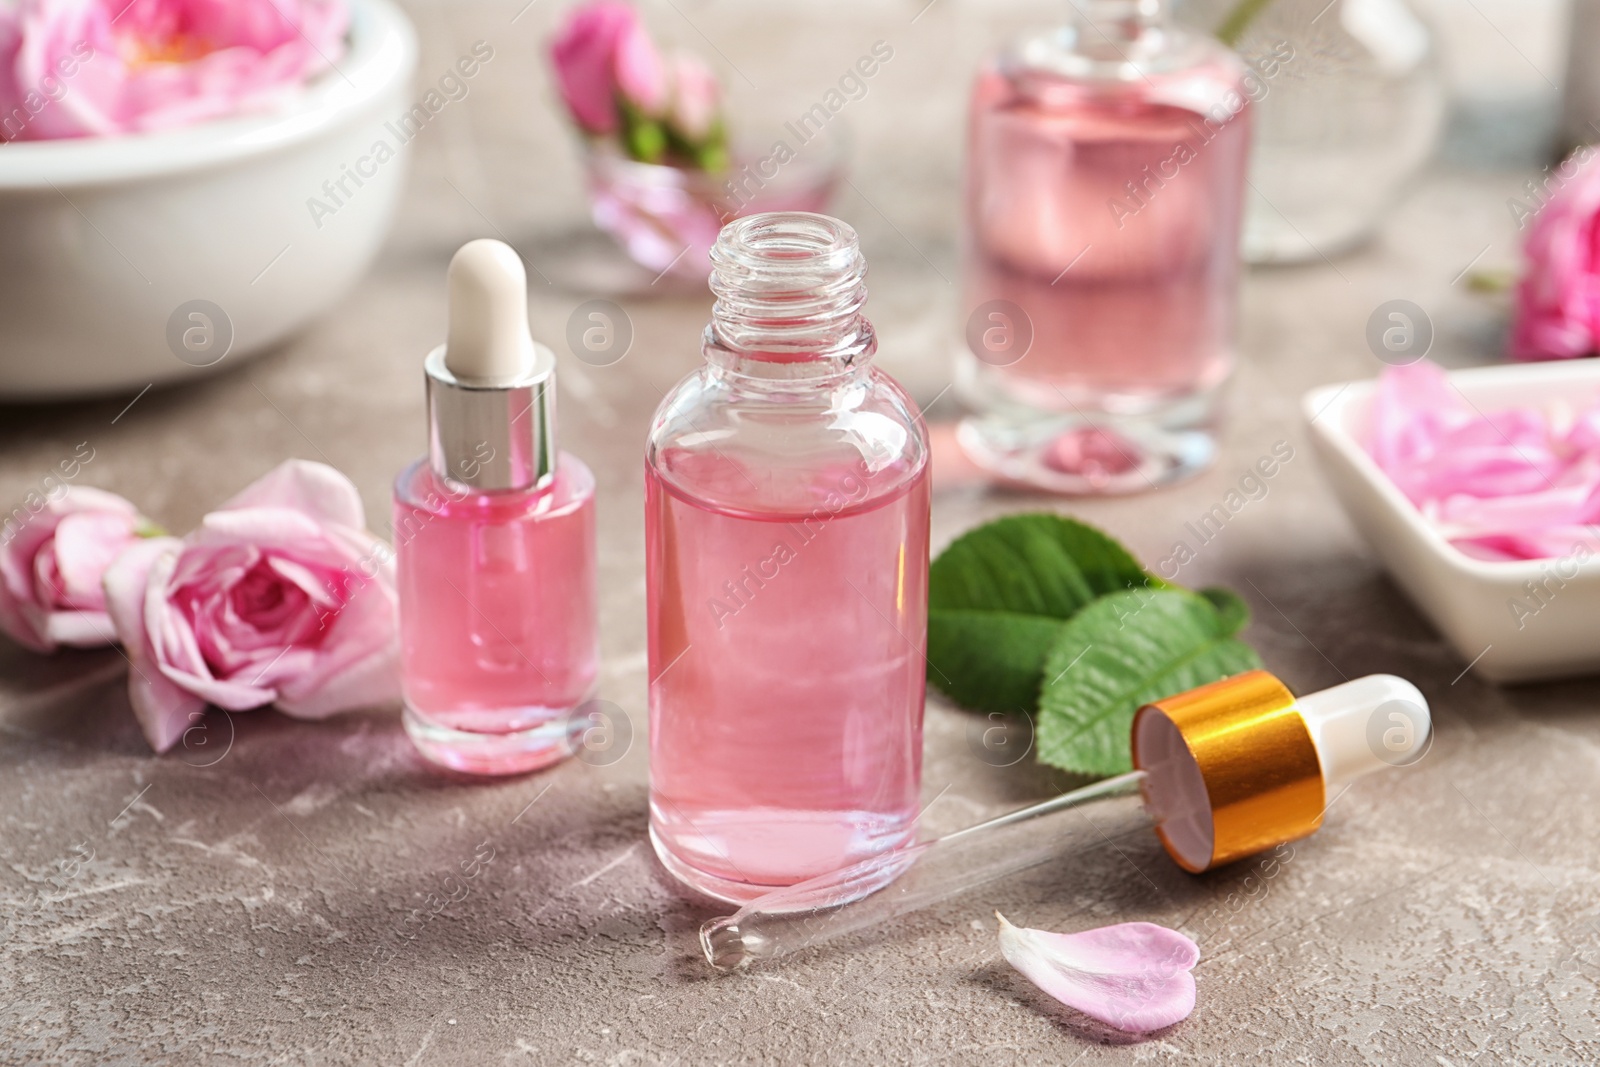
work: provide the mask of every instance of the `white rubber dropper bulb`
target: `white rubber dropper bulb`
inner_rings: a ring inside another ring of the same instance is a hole
[[[509,245],[494,239],[477,239],[462,246],[452,258],[448,271],[448,333],[444,364],[451,374],[464,381],[505,382],[522,378],[533,372],[536,362],[535,346],[528,326],[526,270],[521,259]]]
[[[1297,706],[1309,729],[1321,760],[1325,787],[1331,800],[1333,791],[1369,773],[1415,762],[1427,747],[1431,734],[1431,719],[1426,699],[1412,683],[1391,674],[1368,675],[1297,699]]]

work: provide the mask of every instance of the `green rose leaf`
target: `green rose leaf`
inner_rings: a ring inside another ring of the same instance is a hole
[[[929,681],[958,704],[973,710],[1032,713],[1037,702],[1041,667],[1064,622],[1048,617],[993,611],[954,610],[930,613],[928,637]]]
[[[1203,595],[1172,588],[1134,589],[1101,597],[1063,625],[1044,662],[1036,737],[1039,760],[1076,773],[1100,776],[1119,774],[1131,770],[1130,733],[1133,714],[1143,704],[1261,666],[1255,650],[1232,636],[1248,619],[1248,610],[1239,598],[1221,590],[1209,590]]]
[[[663,125],[627,100],[619,98],[617,102],[621,121],[621,139],[627,154],[634,160],[649,163],[661,162],[668,148],[668,133]]]
[[[1140,587],[1165,588],[1165,583],[1147,574],[1120,544],[1094,528],[1051,513],[1013,515],[974,529],[949,545],[930,568],[928,653],[930,682],[957,703],[976,710],[1008,712],[1031,711],[1037,702],[1041,669],[1065,622],[1101,596]]]
[[[1250,619],[1250,609],[1243,599],[1230,590],[1218,587],[1210,587],[1199,590],[1199,594],[1207,600],[1216,608],[1228,634],[1237,633],[1247,625]]]

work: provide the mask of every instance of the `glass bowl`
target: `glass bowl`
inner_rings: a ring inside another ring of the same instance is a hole
[[[802,143],[790,130],[764,150],[736,144],[728,170],[709,172],[667,164],[644,163],[627,158],[610,142],[589,142],[585,149],[585,170],[593,220],[600,229],[611,236],[635,262],[658,275],[670,274],[703,281],[710,273],[709,251],[724,223],[745,215],[773,211],[823,212],[843,176],[841,136],[825,129]]]

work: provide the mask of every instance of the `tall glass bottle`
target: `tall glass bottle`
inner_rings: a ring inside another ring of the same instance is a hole
[[[974,460],[1005,479],[1068,493],[1131,492],[1176,480],[1202,470],[1214,457],[1219,395],[1233,368],[1239,229],[1251,120],[1245,66],[1221,44],[1166,24],[1164,0],[1084,0],[1073,26],[1019,40],[979,72],[972,99],[967,163],[966,270],[967,353],[961,358],[959,382],[975,414],[961,425],[960,441]]]
[[[771,213],[738,219],[723,229],[712,253],[715,308],[704,338],[705,364],[668,394],[656,414],[645,455],[650,694],[651,838],[659,856],[675,877],[712,896],[737,903],[904,844],[913,836],[920,787],[930,509],[928,449],[920,413],[899,385],[870,365],[876,338],[863,314],[865,264],[853,229],[835,219],[808,213]]]

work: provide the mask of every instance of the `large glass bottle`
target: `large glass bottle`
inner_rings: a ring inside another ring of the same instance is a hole
[[[668,394],[654,417],[645,463],[650,692],[651,836],[658,855],[672,874],[705,893],[736,903],[902,845],[913,837],[918,806],[924,700],[929,521],[928,447],[920,414],[899,385],[870,365],[876,339],[863,314],[865,265],[853,229],[835,219],[808,213],[772,213],[742,218],[724,227],[712,253],[715,308],[704,339],[705,364]]]
[[[975,414],[962,424],[959,440],[976,461],[1004,479],[1068,493],[1134,492],[1191,475],[1213,460],[1219,395],[1233,368],[1239,229],[1251,116],[1245,68],[1239,58],[1215,41],[1166,25],[1162,0],[1086,0],[1072,26],[1020,40],[980,71],[973,93],[967,158],[966,273],[967,351],[958,378]]]

